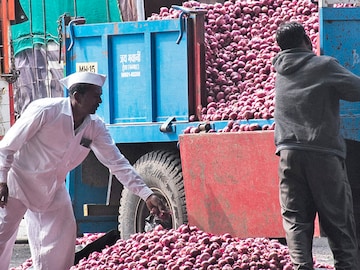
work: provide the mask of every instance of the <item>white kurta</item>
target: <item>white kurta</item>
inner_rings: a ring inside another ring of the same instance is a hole
[[[16,122],[0,142],[0,182],[8,182],[10,196],[19,199],[30,209],[34,211],[41,211],[46,210],[48,206],[53,200],[57,191],[62,187],[68,172],[80,164],[86,157],[91,149],[97,157],[123,185],[145,200],[152,192],[147,186],[115,145],[103,121],[96,115],[89,115],[80,127],[74,131],[72,113],[69,98],[46,98],[37,100],[30,104],[25,112]],[[88,148],[80,144],[86,140],[91,141]]]
[[[1,263],[7,265],[9,258],[9,254],[2,253],[8,246],[14,236],[14,229],[9,227],[18,224],[25,210],[29,209],[26,216],[32,229],[29,233],[29,239],[33,254],[38,257],[39,265],[37,269],[46,269],[41,266],[41,260],[49,265],[59,250],[64,247],[64,239],[70,250],[72,244],[75,245],[75,224],[67,229],[69,233],[64,233],[65,227],[60,223],[69,220],[69,212],[73,217],[70,199],[65,187],[65,179],[68,172],[78,166],[92,150],[101,163],[108,167],[111,173],[117,177],[121,183],[135,194],[144,200],[153,193],[146,185],[117,147],[111,137],[103,121],[97,115],[89,115],[79,128],[74,130],[70,98],[46,98],[33,101],[0,142],[0,182],[7,182],[9,189],[9,197],[12,198],[4,209],[0,208],[0,259],[5,260]],[[66,220],[60,218],[56,219],[56,214],[67,216]],[[59,240],[53,239],[53,235],[62,235]],[[58,248],[56,242],[62,240]],[[54,252],[49,252],[49,245]],[[12,211],[6,211],[7,206]],[[43,236],[39,237],[40,230]],[[47,235],[51,230],[51,235]]]

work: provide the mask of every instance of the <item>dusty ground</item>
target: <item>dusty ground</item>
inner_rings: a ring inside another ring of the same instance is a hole
[[[324,263],[333,266],[333,257],[330,249],[328,245],[327,238],[322,237],[320,238],[314,238],[313,251],[314,256],[317,262],[322,263]]]
[[[29,247],[27,243],[16,243],[14,247],[12,260],[11,261],[10,267],[18,267],[28,259],[31,257]]]

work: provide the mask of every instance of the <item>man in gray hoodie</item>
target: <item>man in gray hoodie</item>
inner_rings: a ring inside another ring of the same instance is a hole
[[[360,101],[360,78],[341,66],[336,59],[328,56],[318,56],[314,54],[311,41],[303,26],[295,21],[280,25],[276,34],[276,41],[281,50],[272,62],[276,71],[275,92],[275,138],[276,152],[279,156],[280,200],[283,224],[292,261],[295,269],[313,269],[312,246],[315,216],[318,214],[322,230],[327,235],[330,247],[334,256],[334,263],[337,270],[351,270],[360,269],[359,254],[359,248],[357,242],[351,190],[347,176],[345,164],[346,150],[345,143],[340,134],[340,127],[339,104],[340,99],[348,101]]]

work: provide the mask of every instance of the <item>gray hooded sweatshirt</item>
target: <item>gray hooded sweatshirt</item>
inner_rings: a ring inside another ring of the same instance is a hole
[[[328,56],[318,56],[307,49],[299,48],[281,51],[273,60],[273,64],[276,71],[275,90],[275,142],[277,155],[282,149],[292,149],[316,151],[338,155],[344,159],[346,155],[346,150],[345,143],[340,133],[339,100],[354,101],[360,101],[360,78],[339,64],[336,59]]]

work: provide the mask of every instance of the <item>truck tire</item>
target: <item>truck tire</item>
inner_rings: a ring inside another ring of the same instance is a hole
[[[182,224],[187,223],[187,216],[185,195],[180,157],[178,152],[174,152],[158,150],[146,154],[139,158],[134,165],[134,167],[144,180],[147,185],[159,196],[163,199],[171,214],[171,220],[168,224],[170,228],[176,228]],[[124,187],[120,201],[119,214],[119,228],[121,239],[128,239],[132,234],[145,231],[145,219],[149,216],[149,212],[144,201]]]

